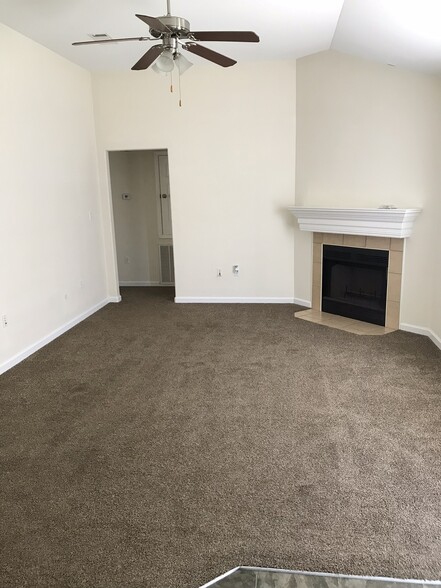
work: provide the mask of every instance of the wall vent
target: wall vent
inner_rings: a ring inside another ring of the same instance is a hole
[[[159,245],[160,261],[160,268],[161,284],[174,285],[175,280],[174,273],[174,264],[173,249],[173,245],[163,245]]]

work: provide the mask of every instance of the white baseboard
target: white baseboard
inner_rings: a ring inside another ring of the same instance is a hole
[[[400,329],[404,331],[422,335],[429,337],[434,344],[441,350],[441,338],[430,329],[416,326],[404,323],[400,323]]]
[[[311,301],[297,298],[294,298],[294,304],[295,304],[309,308],[313,307]]]
[[[214,304],[212,303],[227,304],[235,303],[244,304],[294,304],[294,299],[290,297],[273,297],[269,298],[263,297],[175,297],[175,303],[199,303],[206,304],[204,303]]]
[[[121,296],[113,296],[105,299],[69,321],[53,331],[46,336],[29,346],[19,353],[0,365],[0,374],[4,373],[49,343],[75,326],[105,306],[109,303],[121,301]]]
[[[119,284],[122,287],[126,286],[131,287],[136,287],[155,286],[160,286],[164,285],[162,284],[158,281],[120,281]]]
[[[117,303],[121,302],[122,298],[121,295],[116,295],[118,296],[111,296],[106,299],[105,303]]]

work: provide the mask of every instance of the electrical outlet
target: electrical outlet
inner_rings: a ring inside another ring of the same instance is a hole
[[[239,277],[239,265],[233,265],[232,269],[233,275],[237,277],[238,275]]]
[[[3,328],[6,328],[8,326],[8,322],[7,315],[5,314],[3,315],[2,316],[2,324]]]
[[[217,269],[217,276],[218,278],[222,277],[222,271],[221,269]]]

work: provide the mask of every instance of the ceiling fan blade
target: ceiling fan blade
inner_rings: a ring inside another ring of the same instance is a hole
[[[148,68],[162,53],[164,49],[163,45],[154,45],[149,49],[131,69],[134,70],[143,70]]]
[[[191,32],[191,36],[197,41],[207,41],[240,42],[260,42],[259,36],[255,33],[250,31],[199,31],[197,32]]]
[[[213,62],[223,67],[228,67],[238,63],[232,59],[205,47],[194,43],[188,43],[186,44],[182,44],[183,48],[190,52]]]
[[[149,16],[137,14],[135,16],[144,22],[152,29],[161,33],[171,33],[172,31],[157,18]]]
[[[149,37],[131,37],[129,38],[116,38],[97,40],[84,41],[76,42],[72,43],[73,46],[93,44],[100,43],[112,43],[130,41],[138,41],[157,40]]]

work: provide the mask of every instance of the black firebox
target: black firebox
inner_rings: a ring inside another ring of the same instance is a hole
[[[385,326],[387,282],[389,252],[386,251],[327,245],[323,245],[322,311]]]

